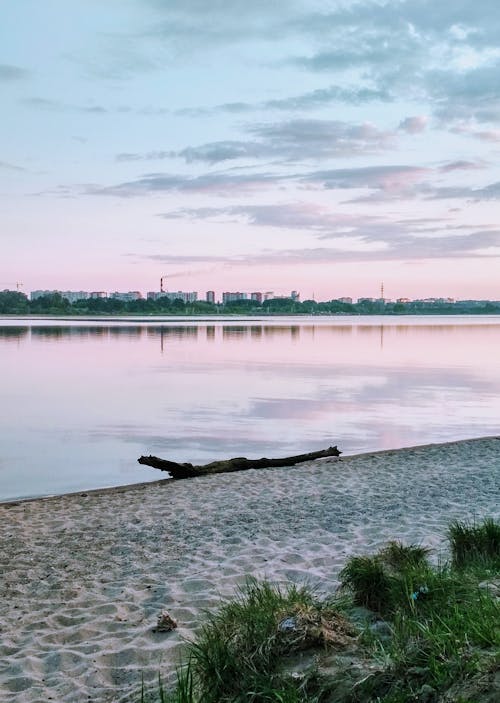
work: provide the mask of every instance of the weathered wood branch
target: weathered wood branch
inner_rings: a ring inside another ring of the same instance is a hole
[[[293,456],[275,459],[262,458],[253,460],[242,457],[238,457],[226,460],[215,461],[204,465],[193,465],[189,463],[178,463],[152,456],[141,456],[137,462],[171,473],[172,478],[181,479],[210,474],[239,471],[254,469],[276,467],[286,467],[313,460],[326,457],[338,457],[342,453],[335,445],[327,449]]]

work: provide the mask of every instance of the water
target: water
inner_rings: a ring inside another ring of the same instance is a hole
[[[500,413],[500,317],[453,317],[400,317],[274,318],[263,320],[97,320],[0,320],[0,377],[2,421],[0,425],[0,499],[43,495],[158,479],[165,475],[136,463],[140,454],[152,454],[179,461],[199,463],[234,456],[281,456],[315,450],[336,444],[347,453],[498,434]]]

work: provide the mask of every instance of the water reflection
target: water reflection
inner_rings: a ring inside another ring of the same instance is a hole
[[[110,337],[131,338],[140,338],[145,335],[151,338],[175,338],[176,340],[201,338],[213,340],[220,337],[225,341],[267,338],[288,338],[295,341],[301,337],[329,336],[340,337],[345,336],[376,337],[382,342],[385,335],[404,335],[411,334],[419,337],[438,336],[446,335],[451,336],[468,328],[472,331],[488,332],[496,329],[496,325],[488,324],[417,324],[351,324],[317,325],[309,323],[281,325],[252,324],[242,325],[204,325],[200,324],[184,325],[171,324],[167,325],[86,325],[82,324],[69,326],[57,325],[3,326],[0,320],[0,342],[4,340],[29,338],[52,339],[106,339]]]
[[[29,331],[29,327],[17,327],[14,326],[10,327],[6,327],[4,328],[0,327],[0,341],[20,341],[28,335]]]
[[[126,323],[12,324],[0,326],[0,378],[3,406],[9,410],[0,428],[0,494],[3,498],[89,488],[159,478],[156,472],[136,464],[139,454],[155,453],[180,461],[204,462],[232,455],[292,454],[338,443],[346,453],[498,433],[500,410],[500,370],[497,359],[500,342],[500,322],[419,320],[410,321],[327,321],[221,322]]]

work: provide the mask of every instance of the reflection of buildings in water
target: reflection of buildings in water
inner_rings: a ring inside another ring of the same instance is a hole
[[[240,338],[245,337],[250,335],[250,327],[246,326],[222,326],[222,333],[223,339],[230,338]]]
[[[6,341],[4,342],[14,341],[18,342],[27,337],[30,327],[0,327],[0,341]]]
[[[353,333],[353,325],[340,325],[332,327],[332,331],[334,331],[336,335],[337,334],[342,335],[352,335]]]
[[[377,335],[379,342],[380,349],[383,349],[384,343],[384,331],[388,327],[378,324],[380,325],[361,325],[357,327],[357,333],[361,335]]]
[[[199,327],[197,326],[159,326],[157,327],[147,327],[146,330],[147,337],[155,340],[159,338],[161,352],[163,353],[166,342],[170,339],[177,340],[184,339],[197,340]]]
[[[265,325],[263,327],[264,337],[270,337],[289,336],[295,339],[300,333],[300,327],[296,325],[281,325],[275,326]]]
[[[202,335],[202,339],[213,342],[222,336],[222,340],[268,339],[287,338],[293,341],[310,338],[316,343],[329,343],[332,338],[354,334],[377,341],[381,350],[390,338],[412,335],[420,337],[432,335],[434,337],[463,333],[472,329],[477,334],[491,333],[497,334],[498,325],[485,323],[473,324],[454,324],[366,324],[324,325],[309,324],[277,325],[264,324],[198,325],[169,325],[147,326],[138,324],[132,325],[37,325],[0,327],[0,341],[22,340],[30,337],[39,341],[59,339],[82,340],[89,338],[97,339],[122,338],[139,340],[145,335],[153,340],[159,338],[162,349],[167,340],[196,340]]]
[[[303,335],[308,336],[314,340],[322,337],[343,336],[352,335],[354,326],[352,325],[305,325],[299,327]]]
[[[110,337],[117,337],[133,339],[139,339],[142,335],[145,328],[138,326],[131,326],[122,327],[108,326],[33,326],[30,328],[32,337],[39,339],[75,339],[79,340],[89,338],[95,338],[106,339]]]
[[[147,327],[147,336],[153,338],[157,338],[162,336],[166,339],[171,338],[177,339],[188,338],[197,338],[199,327],[193,325],[191,326],[169,326]]]
[[[130,327],[110,327],[109,330],[110,336],[119,337],[123,337],[138,338],[142,337],[144,331],[144,327],[138,326],[132,326]]]
[[[31,336],[38,340],[51,339],[79,340],[93,338],[107,338],[109,335],[109,327],[97,327],[83,326],[73,327],[51,326],[37,327],[31,327]]]
[[[249,336],[253,339],[259,339],[263,337],[269,338],[278,337],[290,337],[294,340],[300,336],[300,326],[296,325],[282,325],[278,326],[272,325],[248,325],[242,326],[232,325],[222,326],[222,334],[224,339],[241,339]]]

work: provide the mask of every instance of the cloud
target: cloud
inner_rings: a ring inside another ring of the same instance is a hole
[[[202,162],[213,164],[229,160],[244,159],[257,159],[265,155],[269,155],[264,144],[256,142],[232,141],[221,141],[202,145],[197,147],[188,147],[177,152],[170,152],[170,156],[183,158],[187,163]]]
[[[429,119],[425,116],[414,116],[412,117],[408,117],[401,121],[398,128],[400,130],[408,133],[409,134],[417,134],[425,131]]]
[[[243,192],[260,190],[269,184],[279,182],[279,176],[271,174],[260,174],[225,172],[215,172],[193,177],[181,175],[162,173],[148,173],[135,180],[121,183],[113,186],[103,186],[92,184],[81,186],[79,191],[89,195],[104,195],[128,198],[144,195],[150,195],[168,192],[206,193],[221,195],[233,194],[237,192]]]
[[[389,201],[448,198],[497,199],[496,186],[477,188],[458,186],[444,186],[432,183],[435,177],[448,173],[484,169],[485,163],[477,161],[458,160],[433,167],[391,164],[352,168],[309,170],[303,165],[292,170],[284,162],[276,163],[267,171],[255,171],[247,167],[235,167],[230,169],[204,172],[198,175],[190,175],[167,172],[146,173],[134,179],[111,185],[87,184],[71,187],[60,187],[54,194],[67,196],[73,194],[117,196],[127,198],[173,192],[194,193],[228,197],[268,190],[272,188],[294,187],[302,191],[307,190],[366,191],[352,194],[344,203],[375,203]],[[215,142],[199,153],[194,147],[189,156],[190,163],[197,159],[211,159],[214,163],[234,156],[240,142]],[[168,158],[181,152],[158,152],[144,154],[124,153],[117,156],[118,161],[139,161],[149,158]],[[305,140],[301,148],[309,155],[314,154],[328,134],[320,132],[311,136],[311,147]],[[283,133],[282,154],[287,153],[287,137],[292,141],[295,133],[293,128],[287,133],[286,125]],[[360,127],[360,133],[366,139],[372,134],[370,126],[364,133],[364,127]],[[275,133],[271,130],[268,138],[273,139]],[[373,137],[376,141],[378,134],[376,130]]]
[[[171,156],[176,152],[168,151],[163,151],[160,150],[156,151],[151,151],[144,154],[133,153],[129,152],[124,152],[117,154],[115,158],[117,162],[129,162],[147,160],[161,160],[173,157]]]
[[[350,2],[311,3],[307,0],[289,0],[285,12],[280,4],[257,0],[252,3],[236,0],[194,1],[136,0],[135,30],[101,33],[93,54],[85,59],[93,73],[109,78],[126,78],[139,72],[153,72],[175,62],[206,60],[210,51],[218,59],[234,45],[241,47],[244,55],[250,46],[252,65],[275,71],[285,64],[317,74],[335,74],[335,84],[300,94],[269,99],[252,104],[238,99],[211,107],[189,107],[176,113],[197,116],[220,110],[239,115],[256,109],[297,110],[316,109],[332,102],[351,104],[413,98],[429,103],[430,110],[448,119],[473,115],[479,120],[498,119],[500,112],[498,80],[500,20],[496,0],[456,0],[452,4],[432,0],[354,0]],[[290,56],[291,47],[304,47],[300,55]]]
[[[461,235],[448,235],[426,236],[413,235],[406,233],[396,233],[392,227],[392,236],[384,236],[382,231],[377,232],[380,239],[375,239],[368,233],[362,241],[366,243],[377,241],[385,246],[375,249],[358,245],[359,240],[354,238],[357,246],[351,250],[334,246],[330,248],[314,248],[304,251],[299,250],[284,252],[280,252],[284,261],[304,261],[341,260],[348,261],[411,260],[462,258],[466,257],[479,258],[489,256],[481,250],[500,246],[500,231],[482,231]],[[273,255],[275,263],[279,263],[280,257]],[[270,254],[263,256],[270,264]]]
[[[317,239],[329,242],[329,246],[262,252],[245,256],[221,258],[220,263],[253,265],[264,264],[318,262],[336,260],[348,261],[383,260],[405,260],[486,256],[490,248],[493,256],[495,247],[500,246],[500,231],[487,225],[482,228],[458,224],[448,218],[424,218],[392,219],[387,216],[379,216],[334,212],[324,207],[303,202],[269,205],[247,205],[216,208],[202,208],[184,209],[160,214],[159,217],[169,219],[184,218],[213,220],[228,223],[234,222],[245,223],[250,226],[300,230],[314,235]],[[204,260],[214,263],[214,256],[195,258],[198,263]]]
[[[500,118],[500,87],[498,81],[498,76],[500,68],[500,56],[490,65],[482,66],[465,71],[447,70],[433,70],[428,73],[425,80],[425,85],[429,98],[435,102],[435,113],[444,125],[451,124],[455,121],[462,123],[472,120],[478,123],[498,122]]]
[[[0,169],[3,169],[11,171],[16,171],[20,172],[25,171],[25,169],[19,166],[8,163],[9,162],[0,161]]]
[[[192,219],[212,219],[222,218],[227,221],[243,221],[250,225],[309,230],[318,235],[328,232],[338,231],[342,228],[354,229],[361,219],[353,215],[337,213],[332,213],[325,208],[311,203],[299,202],[293,203],[266,205],[241,205],[218,208],[214,207],[182,209],[160,214],[157,216],[167,219],[187,218]]]
[[[353,124],[336,120],[306,119],[294,119],[286,121],[247,125],[245,129],[253,138],[249,140],[224,140],[192,146],[176,151],[152,151],[144,154],[132,153],[121,153],[115,158],[119,161],[132,161],[180,158],[189,164],[199,162],[213,164],[242,159],[256,160],[261,158],[270,159],[298,160],[319,159],[377,152],[390,148],[393,144],[395,132],[380,130],[370,123]]]
[[[455,161],[449,162],[441,166],[439,170],[445,173],[460,170],[479,170],[485,168],[485,164],[477,161],[473,162],[465,160],[459,160]]]
[[[249,127],[248,131],[260,138],[265,145],[274,150],[297,157],[303,152],[306,157],[328,156],[342,154],[349,154],[384,149],[391,145],[394,133],[380,130],[370,123],[353,124],[336,120],[304,119],[293,119],[288,121],[273,123],[262,123]]]
[[[356,105],[374,101],[387,102],[392,101],[393,97],[389,89],[368,87],[347,88],[334,85],[323,89],[318,89],[301,94],[285,98],[269,100],[261,104],[262,109],[293,110],[299,110],[314,109],[324,106],[333,102],[338,102]]]
[[[440,173],[481,168],[482,164],[463,160],[449,163],[436,168],[406,165],[382,165],[342,169],[308,170],[253,172],[243,168],[208,172],[195,176],[161,172],[147,173],[135,179],[109,186],[90,184],[77,187],[76,191],[89,195],[109,195],[123,197],[134,197],[169,192],[202,193],[225,196],[264,190],[272,186],[294,185],[301,187],[343,191],[354,190],[367,190],[371,192],[353,197],[349,202],[374,202],[395,199],[413,199],[417,197],[432,199],[451,197],[456,198],[463,197],[477,199],[496,199],[497,184],[477,189],[460,186],[435,186],[429,179]],[[124,154],[119,157],[127,162],[142,159],[140,155]]]
[[[500,142],[500,129],[491,129],[487,130],[478,128],[477,125],[468,123],[461,123],[454,126],[450,129],[451,132],[456,134],[470,136],[485,142],[494,143]]]
[[[429,0],[355,0],[351,2],[331,2],[323,6],[303,0],[290,0],[284,12],[279,3],[218,0],[208,3],[194,1],[134,0],[138,12],[136,30],[101,34],[93,55],[86,60],[92,71],[106,78],[126,78],[137,73],[158,71],[167,65],[206,58],[211,51],[217,60],[235,44],[254,67],[276,72],[283,64],[321,75],[335,75],[335,84],[330,78],[326,86],[293,95],[286,95],[253,103],[237,99],[215,105],[172,109],[173,114],[198,117],[220,111],[236,115],[259,110],[301,111],[320,108],[332,103],[359,105],[375,101],[418,100],[427,104],[428,110],[448,125],[454,120],[473,117],[480,122],[497,121],[500,117],[500,91],[497,78],[500,65],[500,23],[495,0],[457,0],[452,3],[439,3]],[[413,134],[424,129],[416,117],[401,122],[401,129]],[[300,55],[290,56],[290,47],[305,47]],[[165,114],[166,108],[149,108],[151,113]],[[250,46],[252,50],[251,59],[245,53]]]
[[[367,189],[400,196],[408,193],[414,184],[423,180],[425,176],[433,173],[432,169],[405,165],[382,165],[380,166],[315,171],[276,173],[278,172],[254,172],[238,169],[210,172],[195,176],[159,172],[145,174],[136,179],[109,186],[91,184],[80,186],[80,191],[88,195],[111,195],[123,197],[131,197],[166,192],[210,193],[220,195],[233,195],[237,193],[261,190],[270,186],[291,183],[329,189]]]
[[[394,96],[389,89],[380,87],[361,86],[357,87],[342,87],[335,84],[325,88],[320,88],[291,96],[252,103],[246,102],[235,102],[218,104],[212,107],[206,107],[182,108],[175,111],[178,116],[199,117],[208,115],[218,112],[225,112],[231,114],[242,114],[260,111],[300,111],[313,110],[324,107],[332,103],[340,103],[354,105],[360,105],[370,102],[390,102],[394,100]]]
[[[159,253],[147,255],[138,254],[132,255],[139,260],[151,260],[167,264],[179,264],[206,263],[231,266],[260,267],[266,265],[294,265],[373,261],[415,261],[441,259],[470,258],[500,258],[500,230],[498,231],[479,231],[464,235],[418,236],[403,234],[382,240],[370,240],[354,236],[344,238],[339,242],[331,242],[329,246],[289,249],[270,250],[235,256],[220,256],[208,255],[180,256]]]
[[[148,40],[156,39],[175,47],[177,51],[202,51],[208,47],[232,44],[236,42],[251,41],[257,38],[276,42],[277,30],[286,31],[286,26],[283,20],[283,11],[279,4],[270,3],[265,0],[254,0],[251,4],[244,0],[217,0],[207,3],[202,0],[183,0],[179,2],[172,0],[147,0],[158,13],[159,20],[142,35]],[[296,0],[290,0],[287,4],[287,16],[299,17],[303,3]]]
[[[321,184],[328,189],[346,189],[367,188],[399,195],[406,193],[416,183],[420,182],[433,171],[428,168],[406,165],[384,165],[347,169],[336,169],[313,172],[304,178],[305,181]]]
[[[289,62],[307,71],[351,78],[350,82],[369,81],[373,90],[388,90],[399,99],[414,99],[427,102],[435,114],[445,121],[473,117],[480,122],[497,121],[500,116],[500,90],[497,78],[500,65],[500,51],[498,45],[500,22],[495,0],[482,0],[472,3],[468,0],[458,0],[453,3],[437,3],[430,0],[389,0],[383,3],[364,0],[352,3],[340,3],[321,12],[305,12],[301,18],[293,20],[294,28],[311,42],[312,51],[290,58]]]
[[[23,68],[14,65],[6,64],[0,64],[0,81],[4,81],[6,82],[24,80],[30,76],[30,72]]]
[[[422,193],[430,199],[462,199],[479,202],[480,201],[493,201],[500,200],[500,182],[495,182],[481,187],[457,186],[435,187],[429,186],[422,187]]]
[[[38,97],[27,97],[19,100],[20,104],[30,108],[39,109],[56,112],[78,112],[86,114],[104,114],[108,112],[106,108],[100,105],[79,105],[66,103],[56,100]]]

